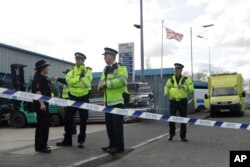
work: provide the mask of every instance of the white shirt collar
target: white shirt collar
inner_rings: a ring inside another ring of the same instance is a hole
[[[112,67],[115,63],[116,65],[116,60],[115,62],[107,66]]]

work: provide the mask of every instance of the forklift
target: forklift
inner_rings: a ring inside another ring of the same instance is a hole
[[[33,111],[32,104],[32,102],[19,101],[15,100],[11,100],[12,107],[10,108],[9,109],[10,125],[16,128],[23,128],[27,125],[37,124],[37,115],[35,111]],[[32,84],[32,77],[29,77],[29,80],[27,84],[25,84],[24,75],[24,71],[25,65],[17,64],[12,64],[11,67],[12,87],[11,89],[18,91],[31,92]],[[64,111],[63,108],[53,104],[49,104],[50,122],[50,126],[54,127],[62,125],[63,121],[63,115]],[[58,92],[55,94],[59,95],[59,87],[57,82],[56,86],[58,89],[54,89]]]

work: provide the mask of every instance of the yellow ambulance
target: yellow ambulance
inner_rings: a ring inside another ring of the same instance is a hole
[[[205,95],[205,99],[209,99],[210,107],[210,111],[211,117],[213,117],[221,113],[234,113],[238,115],[238,116],[242,116],[244,113],[244,99],[245,95],[244,88],[244,82],[242,77],[241,74],[235,73],[226,73],[228,74],[223,74],[211,75],[208,79],[208,95]]]

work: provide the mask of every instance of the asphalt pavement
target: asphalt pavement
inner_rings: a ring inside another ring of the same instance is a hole
[[[66,166],[70,167],[75,166],[82,166],[86,167],[91,166],[96,166],[111,161],[122,158],[123,156],[128,155],[132,153],[136,150],[147,145],[152,142],[167,137],[168,129],[168,122],[146,120],[140,123],[136,123],[126,124],[124,129],[125,137],[126,152],[124,154],[120,154],[116,156],[112,156],[102,151],[100,147],[106,146],[108,143],[107,135],[105,129],[102,128],[95,132],[87,134],[87,137],[84,149],[77,149],[76,136],[74,136],[74,146],[65,148],[61,147],[56,147],[56,142],[63,140],[55,137],[55,139],[50,139],[49,144],[53,150],[51,154],[41,154],[34,151],[33,143],[28,145],[6,148],[0,151],[0,166],[7,167],[11,166],[12,167],[18,166],[33,167],[34,165],[38,167],[57,167]],[[5,136],[5,142],[12,142],[21,140],[23,139],[14,134],[15,140],[7,140],[8,136]],[[189,116],[193,117],[202,118],[207,116],[207,114],[197,114]],[[19,129],[20,133],[27,134],[28,132],[25,133],[25,129]],[[59,133],[53,130],[50,135],[56,135],[53,133]],[[4,129],[0,129],[1,132]],[[5,135],[2,132],[1,135]]]
[[[230,151],[235,150],[246,150],[250,151],[250,132],[245,130],[236,130],[219,128],[213,127],[193,126],[189,126],[187,138],[190,139],[188,143],[182,143],[177,135],[172,142],[168,142],[167,137],[165,137],[157,141],[144,146],[120,158],[115,161],[101,165],[100,167],[125,167],[129,166],[144,167],[153,167],[151,166],[160,167],[218,167],[229,167],[229,156]],[[246,123],[250,123],[250,112],[246,112],[244,117],[218,117],[210,120],[218,120],[231,122]]]

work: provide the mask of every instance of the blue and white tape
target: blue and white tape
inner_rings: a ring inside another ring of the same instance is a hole
[[[122,109],[102,106],[94,104],[88,103],[84,103],[75,101],[52,97],[45,96],[26,92],[16,91],[0,87],[0,97],[5,98],[16,100],[26,101],[31,102],[34,100],[40,100],[54,104],[64,107],[68,106],[73,107],[99,112],[103,112],[121,115],[134,117],[146,119],[158,120],[172,122],[189,124],[194,125],[206,126],[211,127],[216,127],[233,129],[237,129],[250,130],[250,125],[246,123],[235,123],[229,122],[215,121],[193,118],[188,118],[176,116],[171,116],[165,115],[146,112],[140,111],[142,110],[130,109]]]

